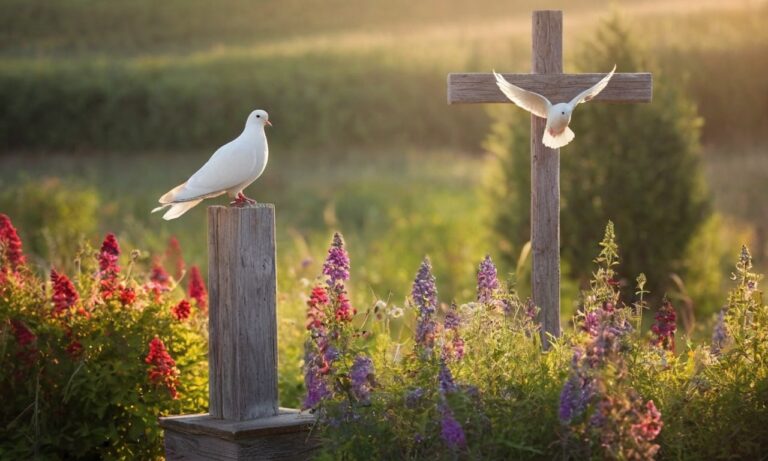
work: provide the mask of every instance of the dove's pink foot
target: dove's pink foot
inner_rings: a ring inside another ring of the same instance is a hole
[[[258,203],[254,200],[245,196],[241,191],[240,193],[238,193],[235,199],[229,204],[232,206],[242,207],[251,204],[253,204]]]

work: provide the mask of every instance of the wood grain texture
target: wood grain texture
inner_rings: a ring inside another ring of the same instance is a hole
[[[319,446],[319,441],[311,436],[311,430],[317,418],[312,415],[288,409],[280,409],[280,413],[276,416],[247,421],[237,422],[218,419],[206,414],[160,418],[160,424],[165,430],[166,460],[303,460],[310,459],[313,453]]]
[[[532,297],[535,304],[541,309],[540,316],[542,327],[542,343],[546,349],[549,345],[549,335],[560,336],[560,226],[559,219],[560,197],[560,183],[559,176],[560,168],[559,149],[549,149],[541,143],[546,120],[532,115],[531,120],[531,181],[532,185],[531,208],[532,284]],[[532,56],[532,71],[538,74],[558,74],[562,72],[562,11],[534,11],[533,17]]]
[[[502,74],[509,82],[524,89],[538,93],[546,97],[553,103],[568,102],[579,93],[597,83],[607,73],[586,73],[584,74]],[[483,103],[509,103],[509,101],[496,85],[494,76],[490,73],[450,73],[448,77],[448,104]],[[644,103],[651,102],[653,88],[652,73],[615,73],[608,85],[593,101],[620,103]]]
[[[240,421],[276,415],[278,410],[277,363],[275,213],[272,204],[258,204],[241,208],[214,206],[208,208],[209,231],[209,410],[212,417]]]

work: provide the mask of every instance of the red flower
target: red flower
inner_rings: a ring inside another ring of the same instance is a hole
[[[52,297],[53,309],[52,314],[55,316],[68,312],[69,308],[75,305],[79,299],[79,296],[72,282],[63,274],[61,274],[52,269],[50,277],[53,287],[53,293]]]
[[[12,330],[18,345],[21,347],[25,347],[32,343],[36,340],[36,336],[32,332],[23,322],[13,319],[15,320],[11,320]]]
[[[21,350],[17,351],[17,359],[21,362],[27,365],[31,365],[35,361],[35,357],[38,351],[34,344],[37,338],[27,326],[23,322],[13,319],[11,322],[12,331],[17,343]]]
[[[156,261],[153,265],[150,275],[150,281],[148,285],[148,288],[157,295],[163,292],[169,291],[170,287],[170,276],[161,264]]]
[[[99,254],[100,282],[100,290],[103,298],[111,298],[118,289],[117,283],[117,279],[120,269],[118,263],[118,259],[120,252],[119,246],[116,238],[113,233],[108,233],[104,240]]]
[[[26,260],[22,250],[22,243],[20,238],[9,217],[4,214],[0,214],[0,251],[1,261],[3,265],[0,269],[3,270],[8,269],[15,271],[21,266],[25,264]]]
[[[353,317],[356,313],[356,309],[352,308],[348,298],[344,291],[340,291],[337,298],[338,306],[335,312],[335,316],[337,321],[351,321]]]
[[[655,406],[652,400],[646,403],[645,412],[639,417],[641,418],[638,424],[633,424],[631,430],[633,436],[638,440],[651,441],[657,437],[663,427],[663,422],[660,413]]]
[[[73,359],[78,357],[81,355],[83,348],[82,344],[78,341],[74,340],[67,346],[66,351]]]
[[[136,294],[133,288],[120,285],[119,290],[119,299],[121,303],[124,307],[129,306],[133,304],[136,298]]]
[[[190,304],[186,299],[183,299],[175,306],[171,310],[172,314],[177,320],[181,321],[189,318],[191,309]]]
[[[328,294],[323,286],[315,286],[312,291],[309,299],[307,302],[308,307],[307,316],[307,322],[306,329],[316,329],[322,327],[324,316],[324,308],[329,302]]]
[[[179,383],[178,377],[179,371],[176,367],[175,362],[168,353],[162,341],[156,335],[149,344],[150,350],[144,361],[150,366],[148,373],[149,380],[154,384],[162,384],[168,389],[173,399],[178,399],[178,392],[176,387]]]
[[[204,311],[207,309],[208,296],[205,283],[197,266],[192,266],[190,270],[190,280],[188,288],[188,294],[190,298],[195,300],[198,308]]]
[[[664,300],[662,307],[658,311],[655,316],[655,321],[650,330],[656,335],[652,340],[653,345],[658,346],[666,350],[674,351],[675,347],[674,337],[676,330],[676,315],[674,307],[668,300]]]
[[[174,276],[176,280],[179,280],[184,272],[185,266],[185,262],[183,258],[182,251],[178,240],[174,235],[169,239],[165,254],[166,259],[174,264],[175,268],[175,272]]]

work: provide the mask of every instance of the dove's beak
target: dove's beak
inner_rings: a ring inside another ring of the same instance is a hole
[[[266,125],[270,126],[271,127],[272,127],[272,123],[268,120],[266,121]]]

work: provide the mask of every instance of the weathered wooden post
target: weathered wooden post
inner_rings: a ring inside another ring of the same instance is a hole
[[[270,204],[258,204],[243,208],[209,207],[209,414],[162,417],[160,423],[165,431],[166,456],[168,460],[243,460],[247,459],[270,460],[306,459],[316,445],[307,437],[315,417],[278,406],[276,295],[275,208]]]

